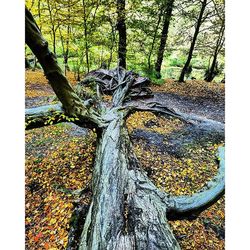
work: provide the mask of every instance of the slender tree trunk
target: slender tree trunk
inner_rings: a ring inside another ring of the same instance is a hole
[[[184,78],[187,70],[189,67],[192,57],[196,41],[199,33],[200,27],[202,23],[202,20],[205,9],[207,4],[207,0],[203,0],[200,12],[195,29],[195,31],[191,44],[189,51],[188,57],[186,62],[182,70],[178,81],[180,82],[184,82]]]
[[[65,76],[66,74],[67,69],[69,72],[70,69],[68,63],[69,49],[69,39],[67,39],[66,44],[66,49],[64,57],[65,72]]]
[[[52,30],[53,40],[53,52],[55,56],[56,54],[56,33],[54,29],[54,26]]]
[[[33,63],[32,71],[35,71],[37,67],[37,59],[35,55],[34,55],[33,59],[34,65]]]
[[[84,34],[85,48],[86,60],[87,72],[91,71],[90,70],[89,63],[89,55],[88,40],[88,31],[87,22],[86,9],[85,0],[82,1],[83,5],[83,18],[84,24],[83,22],[84,28]]]
[[[126,43],[127,37],[126,30],[126,26],[125,19],[126,21],[125,6],[125,0],[117,0],[117,29],[119,34],[118,51],[118,55],[119,65],[124,68],[126,68]]]
[[[31,67],[31,66],[28,59],[25,57],[25,69],[30,69]]]
[[[69,49],[68,51],[69,43],[69,26],[68,24],[67,31],[66,45],[65,47],[64,40],[64,39],[62,35],[61,29],[59,26],[59,31],[62,47],[63,55],[64,71],[65,77],[67,73],[68,68],[69,70],[68,63],[68,53]]]
[[[162,9],[161,9],[159,14],[157,23],[154,34],[151,47],[149,52],[148,59],[148,70],[151,70],[151,57],[154,49],[155,41],[157,36],[157,32],[161,21],[162,15]]]
[[[217,63],[217,54],[218,56],[217,52],[215,52],[213,58],[213,60],[211,66],[208,70],[207,74],[204,80],[208,82],[210,82],[214,79],[215,75],[215,71]]]
[[[110,52],[110,56],[108,62],[108,69],[110,69],[110,65],[112,61],[113,55],[113,51],[115,43],[115,29],[113,25],[112,24],[112,20],[110,20],[111,30],[111,41]]]
[[[40,22],[40,26],[38,26],[40,31],[42,32],[42,28],[41,15],[41,0],[38,0],[38,15]]]
[[[155,65],[156,76],[157,78],[161,78],[161,77],[160,73],[163,59],[165,49],[167,38],[169,27],[171,17],[172,13],[173,6],[174,0],[168,0],[167,3],[164,15],[164,20],[162,32],[161,37],[160,45],[158,50],[157,59]]]
[[[67,27],[67,35],[66,44],[66,48],[64,56],[65,73],[66,76],[66,71],[69,70],[70,70],[68,64],[69,47],[70,31],[70,24],[68,24]],[[68,21],[70,22],[71,17],[70,12],[70,1],[68,0],[68,10],[67,8],[68,14]]]
[[[208,71],[204,80],[208,82],[211,82],[214,78],[216,76],[215,72],[217,60],[217,57],[223,44],[223,36],[225,27],[223,22],[220,30],[217,41],[215,49],[213,56],[213,60],[211,65]]]
[[[52,28],[51,26],[52,35],[53,51],[53,52],[56,57],[56,32],[55,23],[53,19],[52,8],[53,8],[50,3],[50,0],[47,0],[47,4],[49,13],[49,16],[51,24]],[[39,3],[40,5],[40,2]]]

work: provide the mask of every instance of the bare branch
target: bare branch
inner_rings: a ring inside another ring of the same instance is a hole
[[[45,126],[55,124],[62,122],[72,122],[82,127],[93,128],[100,127],[98,128],[106,127],[108,122],[105,118],[101,118],[99,114],[91,107],[90,107],[82,120],[80,116],[74,116],[76,115],[69,116],[65,114],[64,110],[61,105],[57,104],[53,105],[47,105],[38,107],[30,108],[25,110],[25,116],[26,130]],[[84,102],[84,105],[87,106],[87,104],[88,100]]]
[[[31,108],[25,110],[25,117],[26,129],[31,129],[41,127],[48,125],[55,124],[61,122],[66,121],[63,117],[64,112],[61,106],[62,105],[57,104],[55,105],[48,105],[39,107]]]

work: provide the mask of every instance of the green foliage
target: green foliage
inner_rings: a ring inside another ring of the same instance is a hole
[[[26,0],[26,4],[30,9],[50,46],[53,51],[53,44],[55,41],[55,48],[59,64],[64,69],[64,60],[65,54],[68,59],[68,65],[69,69],[75,72],[75,77],[80,78],[86,73],[88,67],[92,70],[99,68],[104,61],[110,69],[117,65],[117,54],[118,36],[116,28],[117,16],[116,11],[116,1],[102,1],[97,0],[91,1],[87,0],[83,1],[65,0],[50,1],[44,0]],[[127,47],[127,66],[129,70],[134,70],[138,72],[143,72],[158,83],[159,83],[153,73],[145,72],[145,68],[148,68],[148,61],[151,48],[153,53],[150,55],[151,67],[154,68],[155,63],[160,42],[161,33],[163,22],[163,15],[161,18],[158,29],[156,29],[159,17],[160,10],[164,9],[165,1],[159,0],[148,0],[136,1],[127,0],[126,5]],[[161,77],[178,78],[179,67],[183,67],[185,63],[193,34],[193,29],[200,10],[200,2],[196,0],[192,2],[175,0],[173,15],[171,19],[163,63]],[[193,68],[204,69],[207,67],[209,59],[213,54],[216,41],[223,17],[224,7],[223,1],[212,1],[207,5],[205,14],[206,18],[203,23],[199,34],[192,61]],[[224,45],[220,53],[219,65],[224,63]],[[31,52],[27,47],[25,55],[29,58],[34,58]],[[204,72],[201,74],[196,71],[196,75],[199,79],[203,79]],[[88,66],[86,59],[87,53],[89,60]],[[223,71],[219,77],[223,78]],[[53,31],[55,34],[55,39],[53,39]]]
[[[164,84],[164,79],[160,78],[162,79],[158,79],[156,73],[156,71],[152,69],[150,70],[149,70],[145,67],[144,66],[142,73],[141,71],[141,75],[145,76],[149,78],[153,84],[160,85]]]
[[[182,58],[170,58],[169,61],[169,66],[179,67],[183,67],[183,66],[185,62]]]

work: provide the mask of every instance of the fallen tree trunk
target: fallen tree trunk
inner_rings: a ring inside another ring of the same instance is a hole
[[[220,153],[221,161],[218,175],[199,192],[190,196],[173,197],[158,190],[155,186],[148,178],[146,174],[141,168],[139,163],[133,152],[131,143],[126,128],[123,127],[123,113],[117,113],[117,119],[114,119],[104,132],[98,144],[96,161],[93,179],[93,198],[83,231],[81,238],[79,249],[180,249],[179,245],[172,232],[167,222],[166,218],[168,213],[183,213],[200,210],[210,203],[224,191],[224,153],[223,148],[220,148]]]
[[[148,186],[142,187],[149,181],[145,173],[143,174],[138,162],[133,152],[127,130],[124,126],[124,112],[118,110],[114,119],[104,131],[99,141],[96,154],[97,155],[93,177],[93,196],[81,238],[79,249],[176,249],[180,249],[178,244],[171,231],[167,223],[165,207],[158,196],[148,190]],[[150,182],[149,186],[154,185]]]
[[[209,204],[216,200],[219,195],[224,192],[224,158],[223,149],[220,149],[220,158],[222,159],[219,170],[218,175],[199,192],[191,196],[184,196],[174,197],[168,194],[161,192],[149,179],[146,174],[141,168],[139,163],[133,151],[128,132],[124,124],[126,115],[136,110],[156,112],[164,115],[176,117],[197,126],[208,126],[208,128],[224,132],[223,124],[193,116],[178,113],[174,110],[163,106],[159,103],[143,102],[132,102],[133,105],[122,105],[129,88],[132,82],[123,80],[125,86],[120,85],[115,90],[112,107],[107,107],[103,106],[100,119],[106,124],[103,128],[98,140],[92,186],[93,198],[84,225],[79,244],[79,249],[181,249],[169,226],[167,220],[168,215],[185,213],[204,209]],[[62,108],[58,105],[54,105],[49,108],[49,106],[27,110],[25,118],[34,117],[42,119],[52,112],[63,112]],[[106,86],[103,82],[101,86]],[[119,79],[116,84],[119,85]]]

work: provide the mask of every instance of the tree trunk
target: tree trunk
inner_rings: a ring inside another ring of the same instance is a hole
[[[35,55],[34,54],[33,60],[34,64],[33,65],[32,71],[35,71],[37,67],[37,59]]]
[[[125,0],[117,0],[117,28],[119,36],[118,49],[118,54],[119,66],[126,68],[126,41],[127,37],[126,30],[126,25],[125,21],[126,17],[125,10]]]
[[[31,67],[29,60],[25,57],[25,69],[30,69]]]
[[[211,82],[214,78],[216,75],[216,73],[217,57],[223,44],[223,36],[225,27],[223,22],[218,37],[218,39],[216,43],[215,52],[214,50],[213,60],[211,65],[210,68],[209,68],[204,80],[208,82]]]
[[[154,34],[151,47],[149,52],[148,59],[148,69],[150,72],[151,68],[151,57],[154,49],[155,41],[157,36],[157,32],[161,21],[162,15],[162,8],[159,13],[158,19]]]
[[[112,23],[112,21],[110,18],[109,23],[110,21],[111,31],[111,41],[110,52],[110,56],[108,61],[108,65],[107,66],[109,70],[110,68],[110,66],[112,61],[113,55],[113,51],[115,43],[115,28]]]
[[[85,111],[81,101],[74,91],[70,84],[66,78],[63,74],[61,68],[58,66],[55,55],[49,51],[47,41],[43,38],[37,25],[31,13],[30,13],[26,7],[25,12],[25,41],[39,61],[41,65],[48,80],[57,96],[62,103],[65,109],[66,113],[73,115],[74,114],[78,114]]]
[[[56,57],[56,33],[54,29],[54,26],[52,31],[53,39],[53,52]]]
[[[202,18],[207,4],[207,0],[203,0],[200,12],[195,29],[195,31],[191,44],[189,51],[188,57],[186,62],[182,70],[178,81],[180,82],[184,82],[184,78],[191,61],[195,45],[199,32],[200,27],[202,23]]]
[[[68,63],[69,51],[69,42],[70,30],[70,26],[68,25],[67,29],[67,33],[66,48],[64,58],[65,71],[65,75],[66,75],[66,71],[69,70],[70,70],[69,67]]]
[[[167,38],[170,21],[172,13],[173,6],[174,0],[168,0],[167,3],[164,16],[164,22],[161,37],[160,45],[158,50],[157,59],[155,65],[156,76],[157,78],[161,78],[161,77],[160,73],[163,59],[165,49]]]
[[[94,249],[126,250],[139,249],[180,249],[178,242],[175,239],[166,219],[166,211],[159,198],[149,191],[147,189],[146,181],[148,181],[146,176],[140,168],[136,158],[133,153],[127,130],[124,127],[124,113],[119,111],[114,113],[114,118],[103,132],[98,144],[96,154],[96,161],[93,176],[92,188],[93,192],[92,202],[86,219],[80,242],[79,250]]]
[[[49,14],[51,25],[52,38],[53,48],[53,52],[56,57],[56,32],[55,23],[53,19],[53,16],[52,11],[53,7],[51,5],[49,0],[47,0],[47,3]]]
[[[200,120],[194,117],[186,117],[156,103],[148,103],[142,102],[141,104],[129,106],[123,106],[123,102],[132,87],[143,81],[141,78],[133,78],[132,72],[126,72],[118,68],[117,73],[112,71],[100,70],[90,75],[91,80],[99,84],[103,91],[113,83],[116,87],[113,91],[113,105],[109,107],[103,105],[101,117],[97,118],[107,121],[105,126],[96,125],[101,129],[98,134],[95,164],[93,173],[92,186],[92,200],[85,221],[79,244],[79,250],[98,249],[122,249],[126,250],[139,249],[157,249],[161,250],[166,249],[174,250],[181,249],[169,226],[167,220],[167,215],[178,214],[199,210],[215,200],[224,190],[224,149],[220,150],[220,164],[218,173],[203,189],[191,196],[182,196],[174,197],[159,190],[149,179],[144,171],[141,167],[134,153],[125,123],[125,117],[134,110],[146,110],[187,119],[194,119],[194,126],[203,126],[207,129],[211,127],[220,129],[220,124],[213,123],[208,120]],[[38,108],[27,111],[27,120],[29,116],[38,119],[50,115],[53,111],[57,115],[63,111],[58,105],[54,105],[53,110],[49,107]],[[113,77],[111,82],[106,76],[112,76],[113,72]],[[85,84],[88,82],[87,78]]]
[[[84,24],[83,22],[84,26],[84,34],[85,48],[86,60],[87,72],[91,71],[90,70],[89,63],[89,55],[88,40],[87,19],[86,13],[86,9],[85,0],[82,0],[83,6],[83,18]]]
[[[65,77],[68,69],[69,70],[68,64],[68,60],[69,44],[69,26],[68,24],[67,31],[66,46],[64,46],[64,41],[61,30],[60,25],[59,27],[59,31],[62,47],[63,55],[64,71]]]

